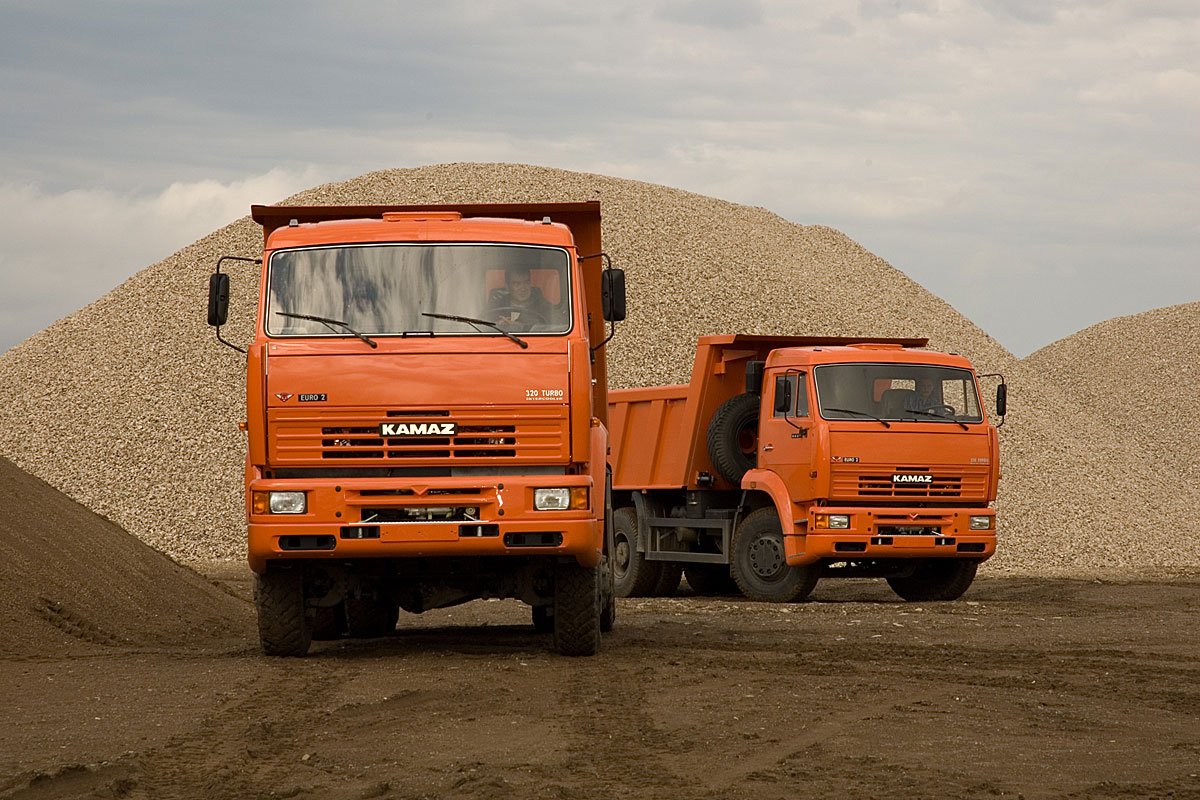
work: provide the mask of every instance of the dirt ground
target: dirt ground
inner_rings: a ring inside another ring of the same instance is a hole
[[[207,634],[186,645],[136,648],[88,641],[49,656],[0,656],[0,798],[118,797],[141,798],[791,798],[1200,798],[1200,578],[1116,582],[982,577],[962,601],[907,605],[876,581],[826,581],[807,604],[772,607],[724,597],[620,600],[618,624],[597,658],[556,657],[528,622],[528,608],[514,602],[483,602],[401,619],[396,635],[378,640],[319,643],[305,660],[266,659],[258,654],[252,630]],[[210,575],[237,597],[249,598],[248,574],[240,564],[214,567]]]

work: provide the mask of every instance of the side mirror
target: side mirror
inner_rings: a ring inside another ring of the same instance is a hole
[[[745,375],[745,389],[747,393],[761,395],[764,373],[765,361],[759,360],[752,360],[747,363]]]
[[[208,314],[208,325],[219,327],[226,323],[228,311],[230,282],[228,273],[215,273],[210,276],[209,287]]]
[[[792,409],[792,383],[787,379],[777,380],[774,401],[774,412],[786,414]]]
[[[623,270],[610,268],[601,272],[601,296],[602,314],[605,320],[614,322],[626,320],[626,299],[625,276]]]
[[[1007,388],[1006,384],[1002,383],[998,385],[996,393],[996,406],[997,414],[1002,417],[1006,415],[1007,405]]]

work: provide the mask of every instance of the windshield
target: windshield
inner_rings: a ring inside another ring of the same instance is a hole
[[[276,252],[269,263],[266,332],[272,336],[435,335],[441,334],[501,336],[508,332],[562,334],[571,328],[571,290],[567,251],[557,248],[493,244],[389,244],[302,249]]]
[[[978,396],[972,373],[966,369],[914,364],[848,364],[818,366],[814,371],[819,406],[822,417],[832,420],[860,420],[869,418],[925,422],[981,422],[982,418]]]

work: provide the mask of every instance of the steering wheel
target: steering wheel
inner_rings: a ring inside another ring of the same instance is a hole
[[[489,309],[489,314],[497,318],[504,315],[509,312],[518,312],[522,317],[515,322],[522,323],[528,319],[530,324],[545,324],[547,321],[545,317],[537,311],[529,308],[510,306],[500,306]]]
[[[944,404],[942,405],[937,405],[929,407],[926,411],[943,416],[948,416],[952,417],[956,415],[956,410],[953,406]]]

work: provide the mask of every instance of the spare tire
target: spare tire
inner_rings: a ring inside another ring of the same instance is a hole
[[[731,398],[721,405],[711,418],[707,433],[707,445],[708,453],[718,474],[732,485],[739,486],[744,473],[755,467],[758,443],[758,423],[761,398],[756,394],[744,393]]]

